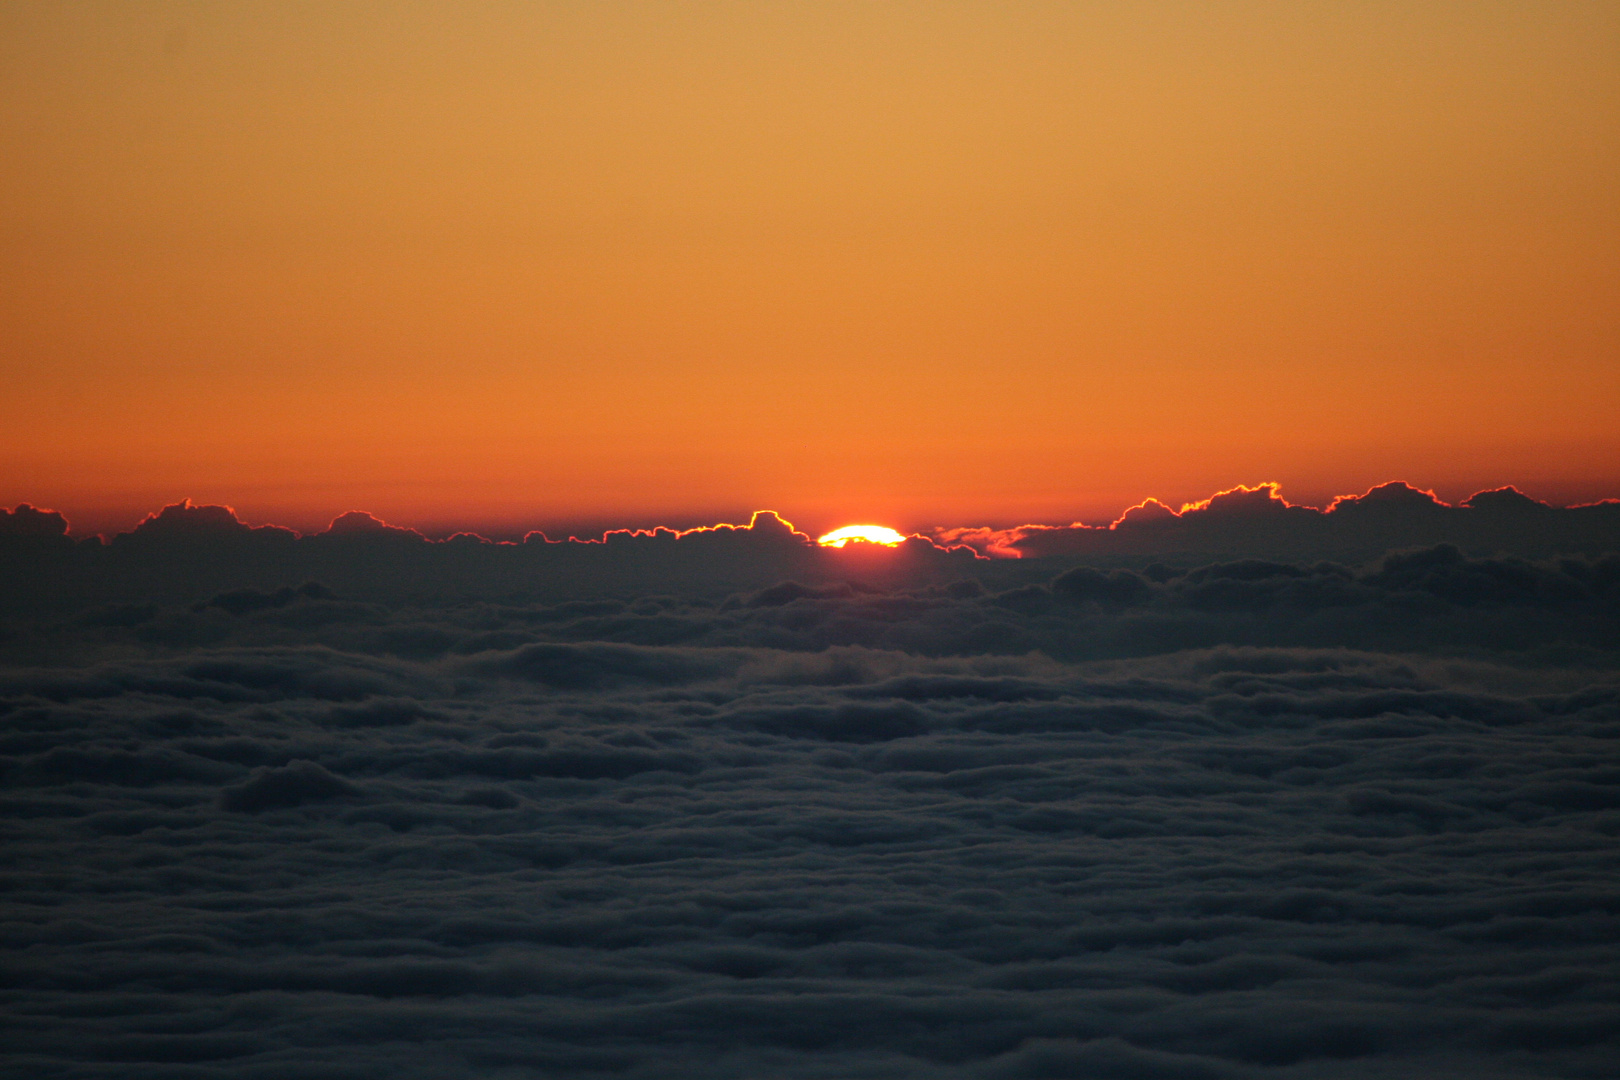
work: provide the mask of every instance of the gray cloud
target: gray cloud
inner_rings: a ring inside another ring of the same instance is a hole
[[[954,641],[935,604],[997,611],[989,600],[856,595],[706,610],[717,646],[541,642],[407,659],[380,652],[242,642],[176,652],[125,627],[119,656],[7,669],[1,747],[7,839],[3,974],[15,1075],[607,1076],[1248,1077],[1601,1074],[1615,1054],[1618,900],[1612,838],[1620,832],[1620,684],[1590,668],[1342,648],[1224,646],[1069,664],[1034,655],[934,655],[853,644],[806,652],[756,643],[844,619]],[[456,644],[501,625],[569,634],[634,611],[446,609],[439,627]],[[1219,611],[1250,610],[1256,599],[1198,592],[1215,581],[1295,587],[1314,575],[1243,570],[1189,574],[1183,587]],[[171,611],[273,639],[305,600],[246,613]],[[1120,620],[1130,613],[1053,588],[1052,609],[1022,619]],[[427,622],[421,607],[364,611],[364,626]],[[352,623],[294,619],[322,634],[353,633]]]
[[[209,562],[183,590],[114,574],[112,590],[0,612],[0,989],[9,1075],[83,1077],[914,1077],[918,1078],[1604,1076],[1619,1049],[1620,563],[1613,555],[1538,561],[1431,546],[1356,565],[1243,557],[1192,566],[1088,567],[924,553],[890,581],[822,573],[761,556],[739,577],[692,577],[668,538],[627,538],[629,577],[558,592],[422,585],[240,575],[243,562]],[[402,565],[455,570],[448,551],[491,552],[382,533]],[[165,524],[261,543],[216,514]],[[782,543],[775,534],[707,539],[729,553]],[[332,546],[377,542],[378,527],[351,520]],[[25,514],[36,548],[61,538]]]

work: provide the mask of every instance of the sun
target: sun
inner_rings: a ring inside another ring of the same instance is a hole
[[[903,542],[907,538],[895,530],[877,525],[851,525],[830,532],[818,538],[817,543],[823,546],[841,548],[851,541],[857,541],[892,546]]]

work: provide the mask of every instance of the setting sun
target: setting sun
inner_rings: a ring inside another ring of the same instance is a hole
[[[903,542],[905,538],[901,533],[886,527],[874,525],[852,525],[832,531],[818,538],[817,543],[823,546],[843,548],[849,541],[858,541],[886,545],[895,545]]]

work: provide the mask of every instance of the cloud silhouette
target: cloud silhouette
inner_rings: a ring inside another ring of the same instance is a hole
[[[251,527],[239,520],[231,507],[215,505],[193,505],[188,500],[179,504],[172,504],[145,518],[130,533],[114,536],[112,545],[150,549],[164,545],[189,547],[208,544],[227,546],[233,543],[252,542],[267,545],[289,544],[298,537],[294,531],[275,526]]]
[[[426,589],[458,594],[579,596],[585,593],[625,594],[665,588],[727,590],[755,589],[793,577],[823,583],[845,579],[884,587],[901,579],[943,579],[979,557],[966,546],[950,550],[918,537],[889,549],[860,544],[840,553],[826,550],[771,511],[757,512],[747,525],[724,524],[687,530],[613,530],[596,539],[555,542],[533,532],[521,544],[495,543],[467,532],[436,542],[362,512],[343,513],[325,530],[305,537],[276,526],[249,527],[228,506],[169,505],[105,544],[96,538],[76,544],[65,539],[66,521],[23,505],[7,514],[8,531],[0,531],[0,580],[12,605],[44,607],[90,601],[132,603],[160,596],[197,602],[247,589],[269,594],[314,581],[353,595],[385,596]]]
[[[1339,496],[1324,510],[1287,503],[1276,484],[1237,487],[1175,511],[1152,498],[1127,510],[1109,526],[1023,526],[1012,529],[941,529],[938,540],[967,544],[988,555],[1001,557],[1202,558],[1219,555],[1298,559],[1325,558],[1362,562],[1394,549],[1451,543],[1477,554],[1508,553],[1540,557],[1560,553],[1599,553],[1620,547],[1620,501],[1557,509],[1510,488],[1479,493],[1455,508],[1405,483],[1392,481],[1358,496]]]
[[[50,540],[66,538],[68,523],[65,517],[56,511],[42,510],[25,503],[10,510],[0,507],[0,537],[13,542],[33,540]]]
[[[384,598],[427,587],[445,594],[545,598],[636,595],[663,589],[725,595],[792,581],[809,590],[845,586],[882,589],[982,580],[995,589],[1043,577],[974,562],[1040,559],[1162,573],[1219,559],[1362,563],[1396,550],[1451,544],[1467,555],[1597,556],[1620,548],[1620,501],[1558,509],[1508,488],[1482,492],[1456,507],[1401,482],[1334,500],[1326,510],[1289,504],[1274,484],[1234,488],[1175,511],[1152,499],[1130,508],[1109,526],[1023,526],[1015,529],[951,528],[895,546],[855,545],[841,551],[825,550],[773,512],[759,511],[747,525],[724,524],[694,529],[612,530],[595,539],[554,542],[535,532],[519,544],[496,544],[467,532],[436,542],[357,510],[340,516],[325,530],[306,537],[276,526],[249,527],[225,506],[170,505],[109,542],[69,542],[61,515],[20,505],[0,522],[0,579],[13,606],[101,603],[137,605],[161,596],[195,602],[245,588],[269,594],[313,581],[353,596]]]
[[[410,543],[427,542],[425,537],[414,530],[392,526],[368,513],[360,511],[350,511],[339,516],[332,521],[328,529],[315,536],[329,540],[404,541]]]

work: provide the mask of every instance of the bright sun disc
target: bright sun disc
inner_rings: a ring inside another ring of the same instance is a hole
[[[818,545],[841,548],[851,541],[859,541],[887,545],[899,544],[906,539],[903,535],[890,528],[874,525],[852,525],[835,530],[818,538]]]

